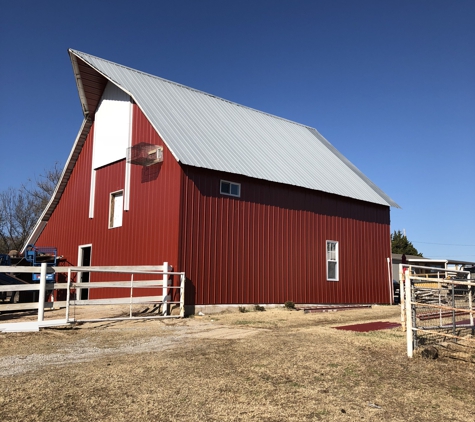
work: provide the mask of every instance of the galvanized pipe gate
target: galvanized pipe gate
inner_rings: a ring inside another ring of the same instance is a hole
[[[465,346],[475,348],[474,300],[475,292],[475,280],[468,271],[404,264],[400,264],[400,272],[404,280],[404,287],[401,299],[403,326],[406,330],[408,357],[413,357],[414,351],[422,344],[438,344],[449,341]]]

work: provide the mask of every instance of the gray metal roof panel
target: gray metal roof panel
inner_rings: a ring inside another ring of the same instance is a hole
[[[177,160],[186,165],[238,174],[260,179],[312,189],[379,204],[398,207],[398,205],[367,178],[323,137],[315,129],[234,103],[206,93],[87,54],[70,50],[74,54],[129,94],[145,114]]]

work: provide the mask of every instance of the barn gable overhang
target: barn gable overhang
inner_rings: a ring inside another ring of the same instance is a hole
[[[85,118],[92,117],[97,109],[102,95],[107,84],[107,78],[102,75],[76,56],[70,53],[70,57],[76,82],[79,96],[83,112]]]

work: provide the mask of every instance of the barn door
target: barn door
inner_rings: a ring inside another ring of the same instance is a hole
[[[91,259],[92,245],[80,245],[78,253],[78,266],[91,266]],[[79,282],[86,283],[90,281],[90,272],[78,272],[78,277],[77,281]],[[78,289],[77,298],[81,300],[87,300],[89,297],[89,289]]]

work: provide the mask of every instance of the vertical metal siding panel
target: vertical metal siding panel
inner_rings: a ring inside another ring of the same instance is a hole
[[[248,202],[243,202],[241,207],[240,224],[240,233],[239,235],[242,239],[240,253],[242,257],[241,264],[240,272],[240,276],[238,280],[239,285],[238,286],[239,293],[238,302],[241,303],[245,303],[245,292],[249,287],[249,267],[250,263],[249,250],[249,237],[245,235],[248,231],[248,227],[247,222],[245,218],[248,212]]]
[[[237,259],[235,259],[235,284],[234,288],[236,293],[235,300],[242,303],[240,287],[242,283],[243,275],[242,277],[243,271],[242,270],[244,265],[245,257],[243,247],[244,240],[242,236],[242,229],[243,203],[241,201],[237,201],[237,212],[235,226],[235,254]]]
[[[293,280],[299,289],[299,296],[303,298],[307,297],[306,294],[306,268],[307,266],[305,253],[306,249],[305,233],[304,228],[307,224],[306,219],[306,214],[304,201],[305,197],[303,195],[300,200],[300,206],[303,210],[297,215],[299,216],[298,241],[299,243],[297,259],[298,265],[298,280]]]
[[[312,239],[314,231],[314,226],[313,221],[309,212],[307,210],[304,230],[305,228],[305,260],[306,264],[305,281],[305,297],[310,297],[314,296],[313,282],[311,283],[312,278],[312,274],[314,270],[314,261],[313,256],[314,252]]]
[[[237,238],[238,233],[236,232],[237,220],[237,208],[238,204],[233,198],[230,202],[230,224],[228,224],[229,236],[230,241],[229,244],[229,255],[227,255],[233,259],[229,259],[229,273],[228,277],[229,283],[229,296],[225,297],[231,297],[234,303],[238,302],[237,301],[237,291],[236,287],[238,282],[237,277],[238,276],[236,263],[238,256],[236,248]]]
[[[283,217],[284,243],[283,245],[285,249],[282,271],[283,277],[284,277],[283,282],[284,287],[283,291],[286,297],[292,295],[292,291],[289,283],[291,275],[290,270],[292,264],[291,261],[291,257],[289,251],[292,250],[291,223],[289,216],[289,209],[283,209]]]
[[[359,296],[362,293],[356,287],[354,282],[352,280],[356,274],[360,271],[358,263],[360,262],[359,256],[360,252],[360,248],[355,247],[357,238],[358,238],[357,231],[357,227],[348,220],[347,223],[347,240],[348,244],[347,253],[351,258],[345,261],[347,266],[347,272],[346,274],[351,280],[349,288],[349,299],[356,300],[354,301],[360,302],[361,300]]]
[[[215,198],[216,207],[214,211],[214,221],[216,225],[214,236],[215,241],[213,242],[213,238],[211,236],[210,241],[215,245],[213,249],[217,255],[213,255],[218,257],[219,262],[223,262],[223,255],[225,246],[223,242],[225,235],[225,231],[227,227],[225,214],[225,210],[220,202],[219,198]],[[226,297],[226,284],[227,282],[225,272],[225,268],[222,264],[218,266],[214,265],[213,256],[210,256],[207,262],[210,268],[204,268],[205,272],[210,272],[210,280],[217,280],[218,284],[215,289],[219,293],[217,297]],[[208,189],[212,189],[211,185]],[[217,298],[212,299],[217,301]]]
[[[276,236],[275,223],[275,207],[270,204],[267,208],[266,224],[268,235],[268,242],[266,274],[267,287],[266,288],[268,292],[265,302],[268,303],[279,303],[281,294],[280,290],[276,286],[277,277],[275,271],[277,265],[276,256],[278,249],[278,242]]]
[[[269,253],[268,269],[267,273],[268,275],[268,279],[269,289],[272,295],[269,299],[269,303],[277,303],[281,302],[280,295],[281,297],[281,292],[276,288],[275,283],[277,278],[276,271],[277,262],[276,257],[278,249],[278,240],[276,237],[276,232],[275,207],[270,207],[269,211],[268,224],[270,236],[269,242],[271,247],[271,253]]]
[[[291,258],[290,265],[292,269],[293,267],[292,276],[289,280],[290,282],[290,294],[295,295],[299,298],[299,291],[298,287],[301,281],[299,277],[298,252],[299,254],[298,235],[298,221],[300,213],[296,213],[291,210],[289,213],[290,223],[290,235],[292,240],[291,245],[291,249],[289,254]],[[294,205],[297,205],[295,196],[293,193],[292,197]]]
[[[273,254],[273,251],[275,247],[271,242],[270,225],[269,227],[270,210],[271,206],[267,203],[262,209],[261,219],[262,229],[262,239],[263,261],[261,262],[262,280],[262,288],[260,302],[263,303],[272,303],[274,295],[274,293],[270,279],[270,258]]]
[[[285,297],[289,297],[286,292],[285,281],[285,263],[288,258],[286,255],[285,234],[285,229],[284,216],[282,211],[276,207],[274,210],[275,214],[275,226],[277,229],[277,236],[278,248],[276,252],[275,266],[274,273],[275,277],[273,281],[274,283],[274,287],[279,294]]]
[[[236,251],[237,257],[241,258],[237,260],[236,281],[236,301],[239,303],[243,303],[242,287],[244,280],[244,268],[247,264],[247,259],[246,252],[244,248],[243,226],[244,204],[243,202],[239,202],[239,209],[238,220],[236,229],[237,231],[236,235],[237,239],[241,239],[236,246]]]
[[[258,265],[259,265],[259,292],[258,303],[266,303],[266,300],[269,295],[266,268],[268,252],[268,242],[267,223],[266,218],[268,210],[267,211],[268,205],[266,204],[257,208],[259,215],[259,233],[260,237],[259,242],[260,257]]]
[[[228,272],[229,260],[225,258],[228,256],[228,244],[229,214],[229,202],[227,201],[223,203],[223,216],[222,214],[223,229],[220,240],[220,246],[219,261],[214,264],[219,265],[220,271],[220,278],[215,280],[215,283],[220,283],[216,286],[211,286],[216,288],[214,289],[220,291],[220,295],[214,299],[222,303],[227,303],[226,299],[228,296]]]
[[[257,230],[255,210],[255,205],[251,200],[249,203],[249,225],[250,229],[248,234],[250,246],[249,247],[249,251],[251,259],[250,266],[250,274],[246,299],[249,304],[255,301],[258,295],[258,271],[257,267],[258,263],[258,258],[257,254],[258,252],[256,246]],[[241,189],[245,186],[241,185]]]

